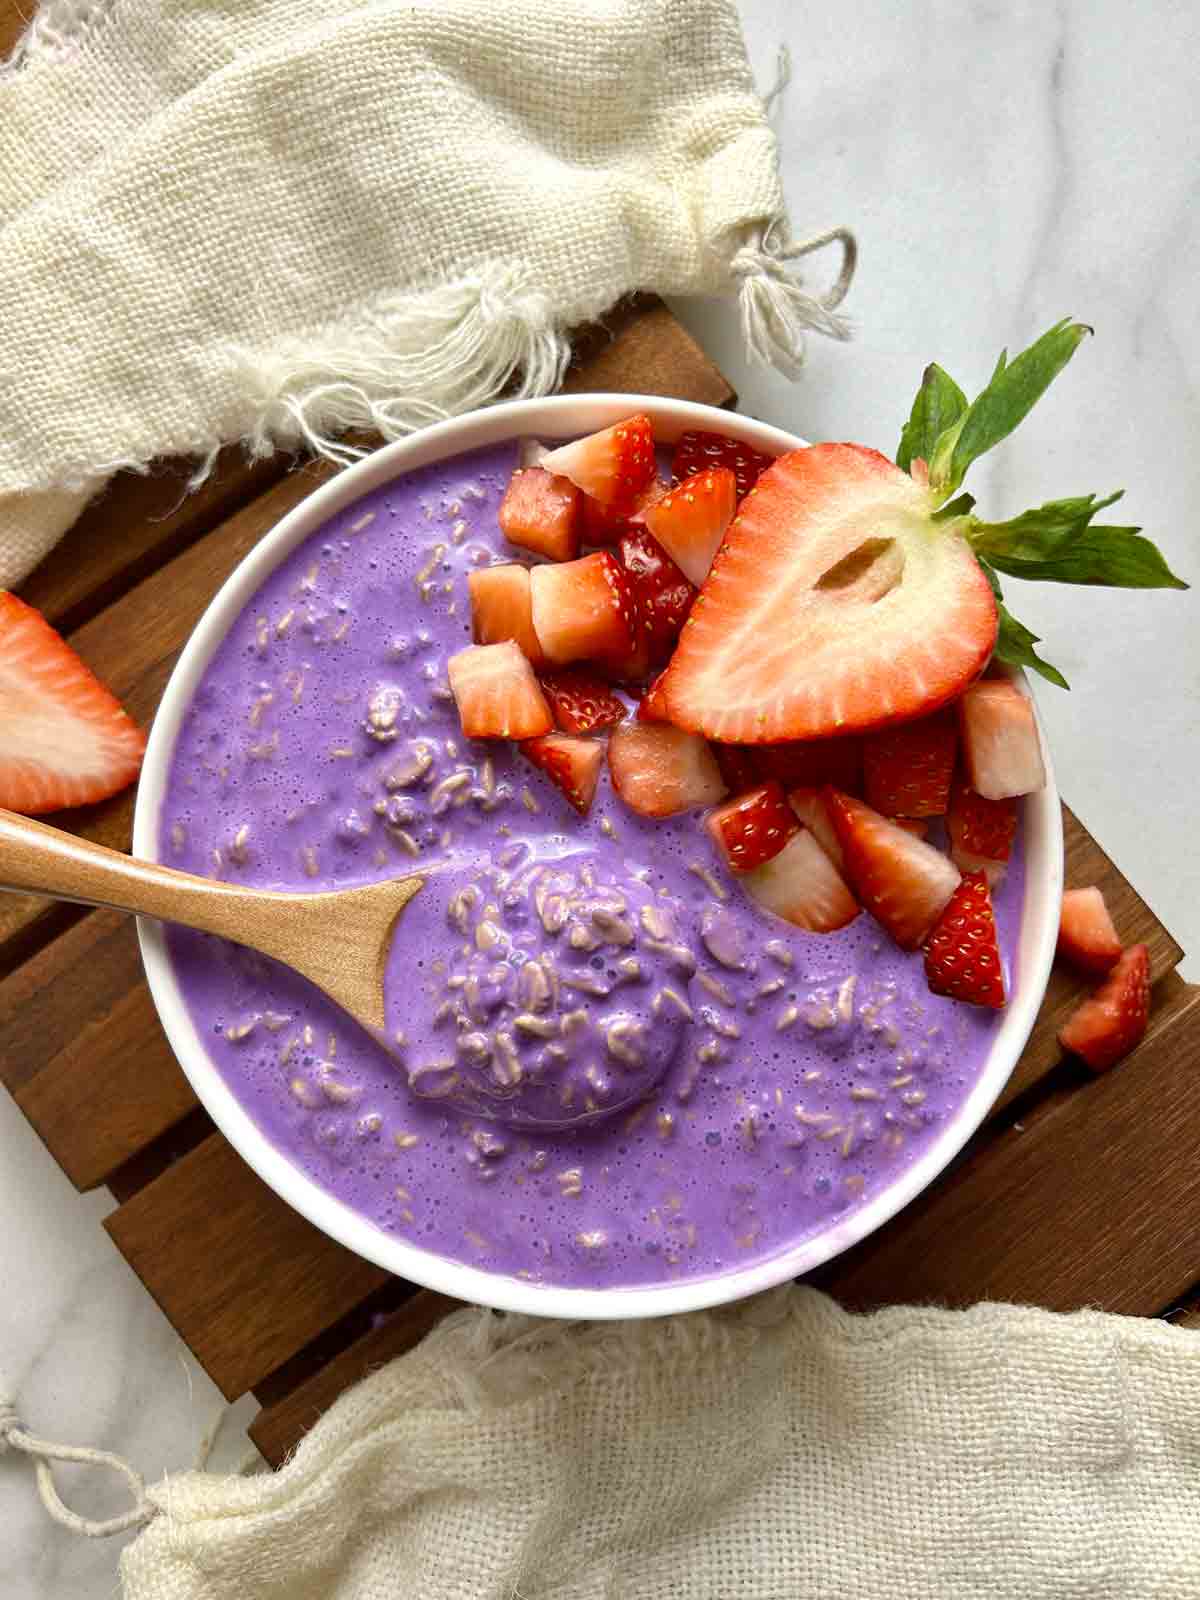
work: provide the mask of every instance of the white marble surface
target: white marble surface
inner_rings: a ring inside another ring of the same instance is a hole
[[[770,83],[777,43],[791,44],[796,76],[777,117],[790,207],[797,232],[845,221],[858,231],[863,259],[849,306],[859,333],[850,347],[814,343],[806,376],[796,385],[745,369],[727,307],[679,308],[739,386],[746,409],[816,438],[851,438],[891,451],[924,363],[937,358],[969,389],[983,383],[1001,344],[1016,348],[1068,312],[1094,325],[1097,334],[1014,439],[972,473],[973,492],[1000,516],[1053,496],[1126,487],[1128,519],[1144,525],[1184,576],[1200,579],[1199,321],[1195,295],[1200,127],[1195,110],[1200,21],[1188,0],[1150,0],[1136,8],[1100,0],[920,4],[883,0],[826,8],[779,0],[740,0],[760,83]],[[76,1196],[7,1099],[0,1095],[0,1213],[6,1217],[0,1358],[33,1429],[122,1451],[149,1477],[189,1461],[219,1399],[98,1227],[106,1201]],[[1183,970],[1200,979],[1200,875],[1193,840],[1200,715],[1200,628],[1195,597],[1012,586],[1012,603],[1076,686],[1070,696],[1048,687],[1040,694],[1064,794],[1194,955]],[[86,1546],[44,1519],[23,1465],[0,1459],[0,1593],[8,1600],[105,1600],[116,1591],[116,1542]],[[82,1510],[112,1508],[117,1502],[70,1473],[66,1480]],[[224,1429],[217,1460],[238,1458],[247,1406]]]

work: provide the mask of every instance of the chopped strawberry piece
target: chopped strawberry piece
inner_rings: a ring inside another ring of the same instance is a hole
[[[854,795],[861,795],[863,783],[863,741],[855,737],[848,737],[784,743],[751,747],[753,761],[764,776],[778,779],[786,788],[799,787],[819,788],[826,785]]]
[[[715,804],[727,791],[709,746],[703,739],[664,724],[627,721],[614,730],[609,742],[608,757],[615,790],[630,808],[641,815],[658,818]]]
[[[940,852],[883,817],[862,802],[830,788],[824,792],[825,804],[844,854],[846,877],[861,902],[904,950],[920,947],[953,893],[960,879],[958,869]]]
[[[889,819],[899,827],[918,838],[926,838],[928,831],[928,824],[925,819],[899,816],[894,816]]]
[[[730,792],[737,793],[753,787],[761,781],[760,772],[751,752],[743,746],[714,743],[711,749]]]
[[[969,786],[960,773],[952,783],[947,821],[952,858],[963,872],[983,870],[993,886],[1003,875],[1004,863],[1009,859],[1017,827],[1017,803],[1014,797],[997,800],[984,798]]]
[[[657,541],[642,527],[622,536],[619,547],[620,559],[628,574],[636,607],[639,641],[651,666],[660,666],[670,654],[695,597],[696,590]]]
[[[686,480],[646,509],[641,520],[689,581],[698,586],[705,581],[717,551],[732,520],[736,504],[736,485],[733,472],[720,468],[700,473]]]
[[[30,815],[101,801],[127,787],[139,773],[145,746],[144,734],[70,646],[36,610],[6,591],[0,591],[0,806]]]
[[[947,810],[957,745],[956,719],[951,711],[945,711],[871,734],[863,742],[865,800],[876,810],[887,816],[925,817],[943,815]]]
[[[800,827],[780,785],[773,781],[741,794],[716,809],[708,818],[706,825],[723,854],[730,869],[737,872],[749,871],[775,856]]]
[[[524,741],[520,746],[522,754],[551,779],[577,812],[586,816],[594,799],[605,749],[600,741],[553,732],[541,737]]]
[[[552,475],[543,468],[535,466],[514,471],[498,514],[499,527],[509,542],[555,561],[571,560],[579,554],[581,539],[580,492],[568,477]]]
[[[1063,895],[1057,953],[1079,970],[1100,977],[1111,970],[1122,954],[1122,947],[1102,892],[1097,886],[1065,891]]]
[[[738,509],[667,670],[663,691],[671,721],[715,740],[759,744],[864,732],[931,713],[955,698],[978,676],[996,644],[998,612],[992,591],[966,540],[951,524],[935,525],[933,494],[877,452],[852,444],[824,444],[791,451],[778,460]]]
[[[540,682],[550,704],[558,728],[569,734],[591,733],[603,728],[615,725],[625,719],[627,712],[625,705],[603,680],[582,670],[568,669],[560,671],[543,673]]]
[[[585,493],[612,512],[627,512],[633,508],[639,494],[655,475],[656,464],[654,440],[650,420],[643,414],[637,414],[613,426],[556,448],[543,457],[542,465],[545,470],[568,477]]]
[[[988,678],[973,685],[963,696],[959,708],[967,774],[974,789],[985,798],[996,800],[1027,794],[1045,787],[1045,772],[1032,702],[1010,679]]]
[[[668,492],[668,486],[654,476],[636,495],[631,506],[620,512],[610,511],[589,495],[582,495],[581,521],[583,541],[586,545],[604,547],[615,546],[623,536],[634,531],[641,526],[640,515],[648,506]]]
[[[609,552],[599,552],[568,562],[535,566],[530,573],[533,628],[548,661],[557,666],[585,659],[617,667],[635,651],[635,609],[628,576],[619,561]]]
[[[734,472],[738,500],[742,499],[754,486],[763,472],[773,464],[774,458],[759,452],[743,442],[724,435],[701,431],[689,431],[682,434],[675,448],[672,465],[675,478],[681,482],[699,472],[718,466]]]
[[[450,684],[458,708],[463,734],[471,738],[498,738],[529,739],[551,732],[553,719],[530,662],[514,641],[470,646],[448,659],[447,668]]]
[[[1079,1056],[1096,1072],[1106,1070],[1131,1051],[1142,1039],[1148,1026],[1150,992],[1149,953],[1146,944],[1135,944],[1125,951],[1102,986],[1078,1006],[1059,1033],[1059,1040],[1064,1048]]]
[[[664,674],[660,674],[648,687],[638,704],[637,719],[643,722],[660,723],[666,721],[665,708],[659,689]]]
[[[513,640],[534,666],[539,667],[545,658],[533,627],[529,569],[515,562],[471,571],[467,576],[472,613],[472,632],[476,644],[487,645]]]
[[[1006,990],[989,887],[984,873],[974,873],[962,878],[930,934],[925,950],[926,979],[931,992],[971,1004],[1002,1010],[1006,1002]]]
[[[789,791],[788,800],[796,816],[812,833],[840,873],[845,874],[845,858],[833,824],[825,804],[825,790],[813,787],[799,787]]]
[[[796,926],[812,933],[830,933],[848,924],[859,912],[859,905],[845,881],[811,832],[802,829],[770,860],[742,877],[741,881],[756,902]]]

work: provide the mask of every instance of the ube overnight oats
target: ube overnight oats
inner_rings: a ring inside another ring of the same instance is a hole
[[[419,469],[342,510],[284,560],[249,603],[210,662],[180,728],[161,811],[159,857],[171,866],[273,890],[335,888],[417,872],[429,877],[400,924],[385,983],[392,1051],[384,1051],[300,978],[245,950],[177,929],[169,953],[194,1024],[223,1080],[272,1143],[317,1183],[382,1229],[450,1259],[539,1283],[597,1288],[647,1285],[720,1274],[776,1254],[827,1228],[897,1181],[955,1116],[976,1082],[998,1026],[997,1011],[930,992],[922,950],[903,950],[855,899],[845,925],[819,934],[786,919],[793,900],[734,864],[705,821],[764,775],[731,750],[702,775],[703,804],[646,816],[615,791],[601,751],[585,776],[597,786],[584,815],[513,739],[465,737],[448,664],[472,644],[471,575],[541,560],[506,540],[497,518],[519,460],[513,443]],[[990,883],[1001,983],[1011,983],[1024,878],[1019,827],[1004,871],[955,842],[962,867],[982,866]],[[821,790],[801,785],[795,804],[808,823],[793,839],[818,840],[833,877],[855,875],[836,839],[810,809]],[[939,850],[950,843],[937,818],[906,825]],[[652,647],[640,665],[644,679],[661,663]],[[636,697],[617,689],[635,730]]]

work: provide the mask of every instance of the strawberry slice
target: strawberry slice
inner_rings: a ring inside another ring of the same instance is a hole
[[[1106,1070],[1131,1051],[1144,1036],[1148,1025],[1150,992],[1149,953],[1146,944],[1135,944],[1125,951],[1102,986],[1078,1006],[1057,1036],[1063,1048],[1081,1057],[1095,1072]]]
[[[796,787],[789,792],[788,799],[792,809],[799,819],[812,833],[840,873],[845,874],[845,857],[835,829],[825,804],[825,790],[813,787]]]
[[[925,817],[943,815],[947,810],[957,745],[957,727],[953,712],[945,711],[869,735],[863,743],[865,799],[875,810],[889,816]]]
[[[742,746],[713,743],[712,749],[720,771],[730,791],[736,793],[751,788],[761,782],[761,774],[751,752]],[[643,720],[656,720],[651,716]]]
[[[609,741],[608,756],[614,787],[624,802],[640,815],[658,818],[715,804],[726,795],[726,787],[708,744],[702,739],[665,724],[628,721],[615,729]]]
[[[556,448],[543,457],[542,466],[547,471],[565,476],[609,511],[626,514],[633,509],[639,494],[655,476],[656,466],[654,439],[649,418],[643,414],[637,414],[613,426]]]
[[[781,786],[773,781],[741,794],[715,810],[707,819],[706,826],[723,854],[728,867],[735,872],[747,872],[776,856],[791,837],[799,831],[799,825]]]
[[[468,583],[472,614],[472,633],[476,644],[487,645],[513,640],[534,666],[540,666],[545,658],[533,627],[529,568],[515,563],[508,563],[469,572]]]
[[[875,451],[851,444],[823,444],[792,451],[777,460],[742,503],[689,618],[664,680],[665,701],[672,722],[715,740],[760,744],[870,730],[933,712],[956,697],[981,671],[996,644],[998,612],[988,581],[954,522],[933,523],[934,494]]]
[[[660,666],[671,653],[697,591],[659,543],[642,527],[621,536],[619,547],[620,561],[628,573],[636,607],[639,644],[651,666]]]
[[[523,755],[550,778],[577,812],[586,816],[592,805],[604,756],[604,747],[599,741],[557,733],[523,741],[520,746]]]
[[[764,776],[776,778],[787,788],[799,786],[817,788],[827,785],[854,795],[861,795],[863,783],[863,741],[854,737],[784,743],[752,747],[752,759]]]
[[[569,562],[536,566],[530,571],[533,628],[548,661],[559,666],[582,660],[591,660],[619,668],[635,650],[635,608],[627,572],[611,553],[603,550]]]
[[[689,581],[698,586],[704,583],[718,549],[732,520],[736,505],[736,481],[732,472],[725,468],[716,468],[692,476],[652,504],[642,513],[641,520]]]
[[[925,975],[931,992],[967,1003],[1001,1010],[1006,1003],[1005,982],[987,877],[982,872],[966,875],[958,885],[930,934],[925,950]]]
[[[552,474],[540,466],[532,466],[514,472],[498,512],[499,527],[509,542],[555,561],[566,561],[579,555],[581,539],[580,492],[570,479]]]
[[[902,949],[919,948],[950,899],[961,877],[957,869],[941,852],[885,818],[863,803],[833,789],[824,790],[824,801],[844,855],[847,880],[866,909],[882,924]]]
[[[569,734],[591,733],[621,722],[627,715],[626,706],[600,678],[581,670],[568,669],[557,672],[546,672],[540,677],[542,688],[549,702],[558,728]]]
[[[655,476],[639,491],[628,508],[619,512],[608,510],[598,501],[586,494],[581,496],[581,521],[583,541],[587,546],[614,547],[623,536],[634,531],[640,524],[637,520],[648,506],[668,492],[669,486]]]
[[[1032,702],[1009,679],[989,678],[975,684],[963,695],[959,710],[967,774],[974,789],[985,798],[996,800],[1023,795],[1045,787],[1045,772]]]
[[[845,881],[810,831],[802,830],[791,838],[780,852],[769,861],[743,876],[741,881],[756,902],[796,926],[812,933],[830,933],[852,921],[859,911],[859,905]]]
[[[1058,954],[1079,970],[1100,977],[1109,972],[1121,957],[1122,946],[1101,890],[1097,886],[1068,890],[1063,894],[1057,950]]]
[[[979,795],[959,773],[952,782],[947,820],[951,857],[962,872],[984,871],[992,887],[1002,878],[1005,864],[1010,855],[1017,828],[1017,801],[1013,798],[991,800]]]
[[[764,471],[773,464],[774,458],[756,451],[748,445],[727,436],[710,432],[690,430],[682,434],[675,448],[672,465],[675,479],[679,482],[707,469],[720,467],[734,472],[738,500],[743,499]]]
[[[470,646],[449,658],[447,668],[450,685],[458,708],[463,734],[471,738],[499,738],[530,739],[550,732],[554,721],[530,662],[514,641]]]
[[[31,606],[0,589],[0,806],[30,815],[96,802],[125,789],[139,773],[146,742],[143,733],[65,640]]]

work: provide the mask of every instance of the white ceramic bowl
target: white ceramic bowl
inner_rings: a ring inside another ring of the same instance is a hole
[[[460,1299],[543,1316],[615,1319],[676,1313],[735,1300],[806,1273],[877,1229],[937,1176],[980,1124],[1007,1081],[1037,1017],[1055,947],[1062,882],[1062,837],[1059,799],[1048,760],[1046,788],[1025,802],[1026,883],[1014,991],[985,1065],[958,1115],[921,1157],[881,1194],[836,1225],[760,1262],[711,1277],[649,1287],[598,1290],[538,1285],[448,1259],[384,1232],[319,1186],[267,1139],[218,1074],[186,1009],[159,924],[143,920],[139,932],[149,986],[169,1040],[198,1097],[219,1129],[256,1172],[288,1203],[334,1239],[392,1273]],[[174,744],[186,708],[214,652],[243,607],[280,561],[333,514],[407,471],[472,449],[530,435],[549,439],[583,435],[639,410],[650,414],[657,438],[668,443],[690,428],[731,434],[765,453],[778,454],[806,441],[750,418],[700,405],[643,396],[593,394],[504,404],[435,426],[375,453],[317,490],[266,535],[225,582],[197,625],[169,681],[152,730],[136,802],[133,852],[156,859],[159,814]]]

